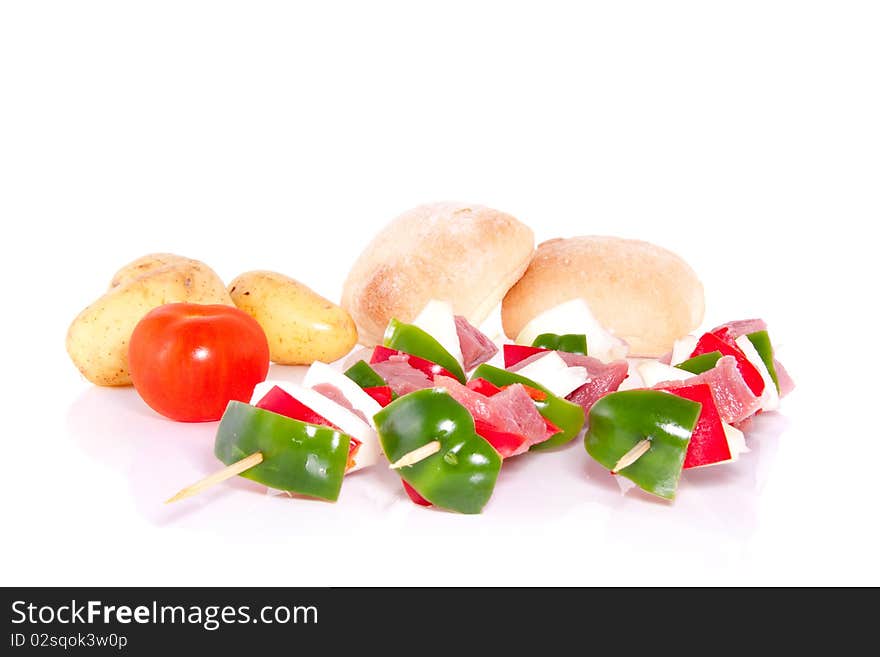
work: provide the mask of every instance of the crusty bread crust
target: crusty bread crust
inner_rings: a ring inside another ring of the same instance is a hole
[[[676,254],[650,243],[613,237],[585,236],[565,239],[554,239],[540,244],[525,274],[503,299],[502,322],[507,337],[514,338],[533,317],[565,301],[579,297],[584,299],[599,322],[606,328],[629,343],[631,356],[659,356],[671,350],[673,342],[699,326],[704,315],[704,294],[702,285],[691,267]]]
[[[367,345],[379,344],[389,319],[394,318],[410,322],[431,298],[450,302],[455,312],[477,325],[482,323],[508,290],[526,270],[534,250],[534,238],[532,230],[508,214],[483,206],[449,202],[421,205],[393,219],[368,245],[353,266],[344,285],[342,305],[357,323],[360,343]]]

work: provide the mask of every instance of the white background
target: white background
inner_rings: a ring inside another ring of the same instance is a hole
[[[309,585],[371,584],[879,584],[877,486],[877,255],[874,228],[880,215],[880,26],[876,2],[760,2],[320,3],[320,10],[262,2],[5,2],[0,9],[0,219],[3,227],[2,434],[0,584],[206,584]],[[375,471],[351,477],[337,505],[267,497],[243,479],[171,508],[160,503],[173,491],[217,467],[211,452],[214,425],[176,425],[151,413],[131,390],[96,389],[81,378],[63,351],[67,324],[102,291],[119,265],[150,251],[173,251],[207,261],[227,280],[253,267],[281,270],[336,300],[350,263],[378,227],[413,204],[445,199],[482,203],[510,212],[533,227],[539,239],[597,232],[653,240],[682,254],[701,275],[707,292],[707,326],[746,316],[764,316],[799,387],[777,416],[764,418],[749,441],[754,451],[735,466],[687,474],[673,506],[620,492],[579,446],[509,462],[482,517],[421,510],[405,501],[391,474]]]

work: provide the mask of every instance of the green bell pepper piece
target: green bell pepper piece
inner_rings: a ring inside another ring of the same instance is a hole
[[[309,424],[237,401],[230,401],[218,427],[214,451],[216,458],[228,465],[256,452],[263,453],[263,462],[243,472],[242,476],[273,488],[333,501],[338,498],[348,460],[350,437],[328,427]]]
[[[540,414],[561,430],[547,441],[533,445],[530,450],[540,450],[556,447],[567,443],[575,437],[583,427],[585,419],[584,411],[581,406],[554,395],[540,384],[516,373],[486,364],[481,364],[472,375],[472,379],[482,378],[497,386],[501,387],[518,383],[534,388],[543,392],[548,396],[543,400],[534,400],[535,405]]]
[[[463,384],[467,381],[461,365],[434,337],[415,325],[402,323],[392,317],[387,327],[383,339],[383,346],[425,359],[442,367],[452,374]]]
[[[714,351],[693,357],[676,365],[676,368],[685,370],[696,375],[703,373],[714,368],[721,357],[721,351]]]
[[[585,436],[585,448],[590,455],[609,470],[613,470],[624,456],[646,438],[651,442],[648,450],[633,463],[619,470],[618,475],[626,477],[645,491],[666,499],[674,499],[690,438],[701,412],[700,404],[663,391],[647,390],[632,390],[610,393],[592,405],[589,415],[589,428]]]
[[[439,507],[467,514],[479,513],[492,494],[501,465],[501,457],[489,443],[475,432],[474,421],[468,410],[441,389],[424,389],[400,397],[374,416],[381,445],[388,459],[393,463],[417,449],[434,441],[440,441],[440,451],[413,464],[397,469],[400,476],[425,499]]]
[[[774,362],[774,351],[767,330],[763,330],[747,334],[747,337],[758,353],[766,367],[778,391],[779,391],[779,385]]]
[[[587,342],[585,334],[561,334],[545,333],[539,335],[533,342],[531,346],[577,354],[587,355]]]
[[[363,360],[358,361],[343,373],[361,388],[382,387],[387,386],[386,381],[367,363]]]

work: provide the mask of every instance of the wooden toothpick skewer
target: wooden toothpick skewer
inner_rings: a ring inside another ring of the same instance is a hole
[[[263,462],[263,456],[261,452],[256,452],[214,473],[179,491],[165,502],[166,504],[176,502],[194,496],[215,485],[233,477]],[[417,463],[440,451],[441,445],[439,441],[435,440],[424,445],[406,454],[389,466],[392,469],[397,469]]]
[[[404,455],[396,461],[390,464],[390,469],[398,469],[403,467],[412,465],[440,451],[441,445],[438,440],[434,440]]]
[[[646,438],[637,443],[636,445],[620,458],[611,471],[613,474],[617,474],[621,470],[633,464],[650,449],[651,441]]]
[[[263,456],[261,452],[256,452],[216,472],[181,490],[165,502],[166,504],[178,501],[194,496],[215,485],[233,477],[259,464],[263,461]]]

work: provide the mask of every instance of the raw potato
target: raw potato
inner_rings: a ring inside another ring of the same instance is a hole
[[[344,309],[322,297],[300,282],[281,274],[268,271],[251,271],[238,276],[229,286],[229,292],[235,305],[255,318],[265,331],[269,344],[271,361],[286,365],[308,365],[315,361],[332,362],[348,353],[357,342],[357,329],[352,319]]]
[[[144,256],[135,260],[121,268],[114,276],[110,285],[110,289],[114,288],[131,281],[155,270],[171,265],[182,265],[191,262],[197,262],[183,256],[167,253],[156,253]]]
[[[158,266],[149,264],[140,276],[132,277],[132,272],[144,263],[151,263],[159,256],[147,256],[122,269],[113,280],[119,279],[118,284],[78,315],[69,328],[66,343],[68,353],[80,372],[92,383],[104,386],[122,386],[131,384],[128,366],[128,344],[135,326],[144,315],[154,308],[167,303],[182,302],[233,305],[222,279],[204,263],[177,256],[175,263]]]

